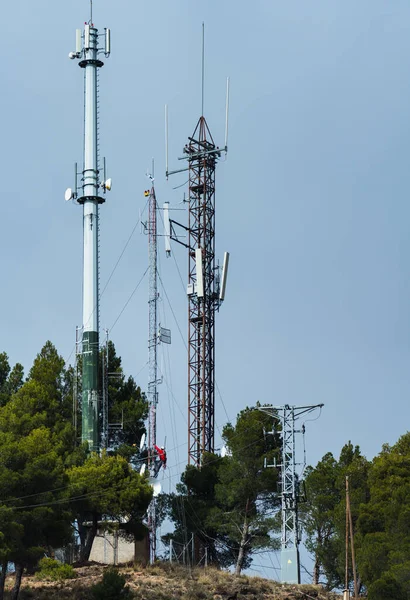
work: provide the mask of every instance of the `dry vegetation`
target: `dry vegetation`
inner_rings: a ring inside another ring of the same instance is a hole
[[[190,573],[184,568],[163,563],[144,568],[139,565],[131,567],[121,567],[120,572],[126,576],[127,584],[132,592],[132,597],[136,600],[255,600],[263,599],[270,600],[337,600],[339,596],[325,592],[321,587],[308,585],[294,586],[287,586],[268,580],[257,577],[242,576],[238,578],[229,573],[210,568],[194,570]],[[77,579],[58,582],[39,582],[32,576],[24,577],[20,598],[24,600],[32,599],[39,600],[92,600],[91,587],[100,581],[105,567],[98,565],[91,566],[76,569]],[[6,584],[9,590],[13,581],[11,576]]]

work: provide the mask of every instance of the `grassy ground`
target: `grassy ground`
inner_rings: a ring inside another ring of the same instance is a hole
[[[190,573],[180,566],[173,566],[168,563],[158,563],[158,565],[142,568],[137,565],[133,567],[120,567],[120,572],[125,575],[129,587],[135,600],[313,600],[337,600],[339,596],[327,593],[321,587],[312,585],[288,586],[257,577],[242,576],[238,578],[229,573],[211,568],[194,570]],[[76,579],[59,582],[41,582],[30,576],[23,579],[21,594],[21,600],[92,600],[91,587],[101,580],[105,567],[97,565],[76,569]],[[11,587],[13,582],[12,578],[8,578],[7,587]]]

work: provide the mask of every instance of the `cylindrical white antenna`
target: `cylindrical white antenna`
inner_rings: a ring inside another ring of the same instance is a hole
[[[202,249],[198,247],[195,251],[196,271],[197,283],[197,297],[200,298],[204,297],[203,273],[202,254]]]
[[[227,154],[228,146],[228,129],[229,109],[229,99],[230,83],[230,79],[231,78],[227,77],[226,98],[226,115],[225,136],[225,151]]]
[[[171,230],[170,232],[169,206],[169,202],[165,202],[163,206],[164,214],[164,232],[165,246],[166,256],[170,256],[171,252],[170,237]]]
[[[165,152],[166,172],[166,176],[168,180],[168,108],[166,104],[165,106]]]
[[[106,28],[105,31],[105,55],[108,57],[110,55],[111,49],[111,32],[109,28]]]
[[[229,252],[225,252],[224,255],[221,280],[220,291],[219,300],[222,301],[225,299],[226,286],[228,270],[229,262]]]
[[[90,47],[90,25],[86,24],[84,30],[84,47],[87,51]]]
[[[76,53],[77,55],[81,54],[82,50],[82,30],[80,29],[76,29]]]

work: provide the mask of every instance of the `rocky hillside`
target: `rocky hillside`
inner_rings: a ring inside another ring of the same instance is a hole
[[[196,569],[190,572],[183,567],[160,563],[157,565],[144,568],[138,567],[120,567],[119,572],[125,576],[129,591],[124,597],[137,600],[294,600],[339,600],[339,596],[325,592],[321,587],[308,585],[288,586],[257,577],[242,576],[238,578],[228,573],[210,568],[206,569]],[[91,565],[86,567],[75,569],[76,578],[58,582],[39,581],[33,576],[24,577],[19,598],[23,600],[33,599],[38,600],[88,600],[112,598],[112,595],[102,593],[96,594],[94,586],[102,580],[103,574],[107,568],[99,565]],[[7,582],[7,589],[11,589],[14,580],[10,577]]]

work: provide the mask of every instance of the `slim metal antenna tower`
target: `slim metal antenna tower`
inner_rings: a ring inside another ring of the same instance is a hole
[[[148,438],[149,458],[148,466],[151,470],[153,458],[153,454],[151,450],[156,443],[156,409],[158,401],[157,383],[158,385],[157,366],[158,326],[157,310],[158,292],[157,269],[157,203],[156,199],[153,174],[151,176],[152,186],[149,192],[149,205],[148,212],[149,216],[146,228],[148,236],[149,254],[149,339],[148,343],[149,353],[149,371],[148,396],[150,405]]]
[[[203,113],[183,150],[184,156],[179,160],[187,160],[189,167],[168,173],[168,159],[166,167],[166,176],[183,171],[189,171],[188,220],[188,227],[168,218],[169,205],[165,205],[164,215],[166,251],[170,253],[170,238],[188,248],[188,284],[187,291],[189,307],[188,312],[188,463],[200,467],[203,452],[214,452],[215,406],[215,313],[220,307],[224,298],[229,255],[225,253],[222,278],[215,259],[215,169],[222,152],[228,149],[216,147]],[[188,242],[181,241],[175,231],[178,226],[188,238]],[[202,84],[204,81],[204,36],[202,42]],[[204,85],[202,85],[202,112],[204,100]],[[167,114],[166,116],[166,139],[167,135]]]
[[[158,293],[157,270],[157,204],[154,185],[154,173],[152,172],[151,176],[152,186],[149,195],[149,216],[147,225],[149,250],[149,339],[148,343],[149,351],[149,377],[148,388],[149,410],[148,453],[148,467],[151,475],[155,473],[154,461],[155,463],[154,447],[157,443],[156,436],[156,416],[158,400],[157,383],[158,385],[157,366],[158,324],[157,311]],[[154,498],[150,505],[148,513],[148,524],[150,532],[150,563],[154,564],[156,556],[156,503]]]
[[[170,330],[163,329],[158,322],[158,301],[159,297],[158,288],[157,243],[158,236],[157,231],[157,213],[158,209],[154,184],[154,160],[152,164],[151,183],[151,190],[145,191],[145,196],[149,196],[148,205],[148,220],[144,225],[145,231],[148,235],[149,257],[149,336],[148,340],[149,356],[149,374],[148,389],[149,411],[148,440],[148,467],[152,483],[159,475],[159,467],[157,451],[157,416],[158,394],[157,387],[163,380],[158,378],[158,346],[159,342],[171,343]],[[154,564],[156,557],[156,532],[157,528],[155,490],[159,490],[159,483],[154,488],[154,497],[150,504],[148,511],[148,525],[150,533],[150,563]]]
[[[100,451],[99,421],[100,406],[99,397],[98,366],[99,356],[99,207],[106,199],[99,194],[101,189],[104,193],[111,188],[111,180],[101,180],[99,167],[98,134],[98,70],[104,64],[98,57],[102,52],[107,58],[110,53],[110,30],[106,29],[103,35],[105,42],[105,48],[99,48],[99,35],[91,20],[89,24],[85,24],[83,33],[79,28],[76,33],[76,50],[68,55],[72,59],[79,59],[79,66],[85,71],[84,154],[84,162],[81,174],[81,184],[77,187],[77,165],[75,169],[75,186],[66,190],[65,200],[74,199],[83,206],[83,308],[82,345],[82,442],[87,442],[90,451]]]
[[[305,464],[305,457],[302,462],[296,462],[296,454],[295,435],[299,433],[305,434],[304,424],[301,429],[296,429],[295,423],[301,416],[323,407],[323,404],[306,406],[266,406],[258,408],[273,418],[281,420],[282,430],[282,465],[270,465],[281,467],[281,514],[282,518],[281,541],[281,581],[288,583],[300,583],[300,570],[299,547],[300,542],[298,512],[298,507],[300,500],[300,487],[301,475],[297,473],[296,466],[302,466],[302,475]]]

